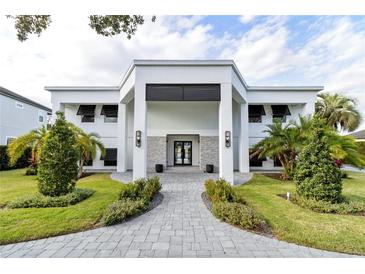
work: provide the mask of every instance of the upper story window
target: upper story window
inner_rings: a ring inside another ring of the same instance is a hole
[[[118,105],[103,105],[101,111],[100,115],[104,115],[104,122],[107,123],[117,123],[118,119]]]
[[[94,122],[95,116],[95,105],[80,105],[78,111],[77,110],[77,115],[82,115],[81,122]]]
[[[23,103],[17,102],[15,102],[15,107],[19,109],[23,109],[24,107]]]
[[[249,105],[249,123],[261,123],[262,121],[262,116],[265,115],[266,115],[263,105]]]
[[[290,111],[288,107],[288,105],[273,105],[271,106],[272,110],[273,118],[273,122],[277,122],[284,123],[286,122],[286,116],[291,115]]]
[[[43,123],[45,120],[43,113],[40,111],[38,113],[38,121],[39,123]]]

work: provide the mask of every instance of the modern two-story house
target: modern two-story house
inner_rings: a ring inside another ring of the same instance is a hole
[[[0,86],[0,145],[6,145],[19,136],[27,133],[31,130],[46,126],[52,111],[51,109],[16,93]]]
[[[276,119],[284,123],[299,118],[299,114],[308,115],[313,114],[316,95],[324,87],[318,86],[248,86],[233,60],[134,60],[120,84],[115,86],[48,86],[44,89],[51,91],[53,111],[64,111],[66,119],[87,131],[98,133],[107,150],[105,157],[98,157],[89,163],[88,170],[115,170],[121,173],[132,169],[134,178],[146,177],[148,172],[153,171],[156,164],[161,164],[167,169],[172,166],[195,166],[204,171],[207,164],[214,165],[214,171],[232,183],[234,170],[244,173],[252,169],[272,170],[279,164],[273,159],[249,159],[249,148],[265,137],[264,129]]]

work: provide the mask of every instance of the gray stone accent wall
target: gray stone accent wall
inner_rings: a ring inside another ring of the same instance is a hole
[[[219,137],[217,136],[200,136],[200,168],[205,171],[206,164],[213,164],[214,166],[214,172],[219,172]]]
[[[155,164],[163,164],[165,170],[166,166],[166,148],[167,146],[166,141],[166,137],[162,137],[155,136],[151,137],[147,137],[147,169],[150,173],[155,171]]]

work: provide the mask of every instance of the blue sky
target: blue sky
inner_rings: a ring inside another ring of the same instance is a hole
[[[42,88],[46,85],[114,85],[119,83],[125,71],[134,58],[157,59],[233,59],[249,85],[324,85],[326,91],[342,92],[357,99],[365,117],[365,16],[159,16],[154,24],[147,17],[144,25],[139,28],[136,35],[129,41],[123,34],[112,38],[101,37],[88,27],[88,21],[86,16],[71,15],[66,17],[62,16],[52,16],[52,24],[40,37],[32,36],[24,43],[17,41],[11,19],[0,18],[0,39],[1,43],[0,64],[1,85],[50,106],[50,95]]]

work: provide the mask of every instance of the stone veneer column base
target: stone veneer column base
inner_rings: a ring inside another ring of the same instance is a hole
[[[147,136],[147,171],[150,172],[154,172],[155,170],[155,164],[163,164],[165,170],[166,166],[166,148],[167,146],[166,141],[166,137],[153,136],[149,136],[148,138]]]
[[[209,164],[213,164],[214,166],[214,172],[219,172],[219,137],[217,136],[200,136],[200,169],[204,171],[205,171],[206,165]]]

